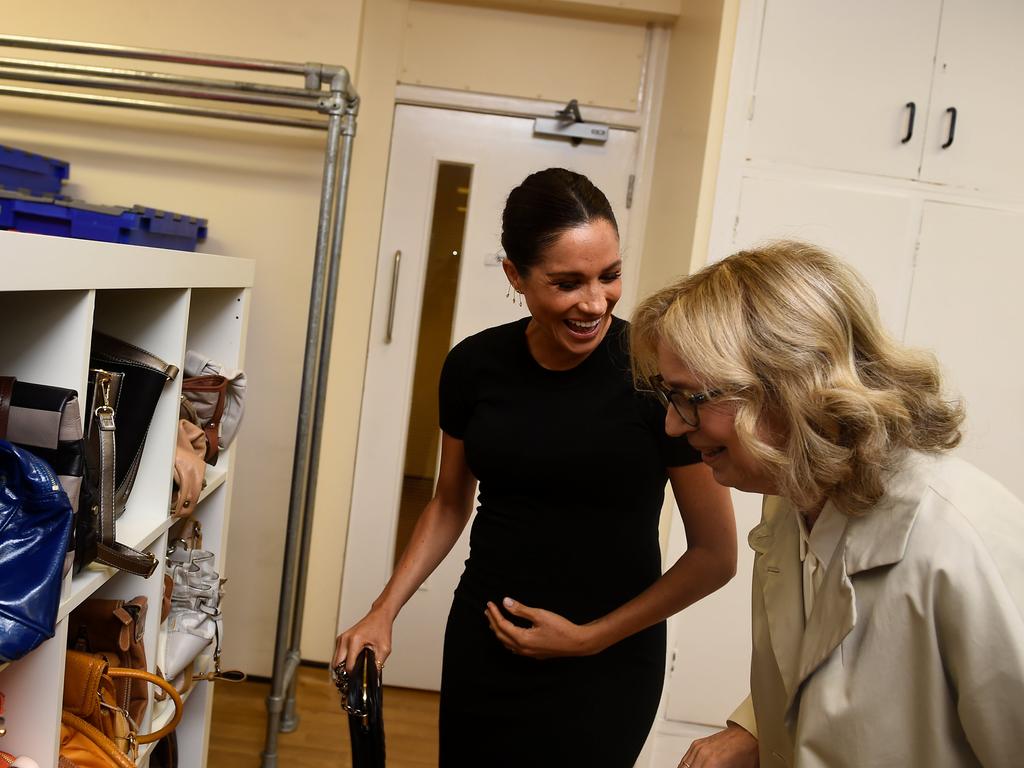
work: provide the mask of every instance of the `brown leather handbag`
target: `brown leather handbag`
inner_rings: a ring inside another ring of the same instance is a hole
[[[147,670],[144,634],[148,604],[147,597],[140,596],[130,600],[90,598],[77,607],[70,615],[68,625],[68,648],[102,657],[111,667]],[[133,722],[141,723],[146,710],[148,689],[144,680],[120,676],[115,682],[117,705],[127,711]]]
[[[139,745],[159,740],[176,728],[182,717],[182,700],[175,688],[159,677],[142,670],[110,667],[102,658],[72,650],[68,651],[65,674],[60,749],[61,765],[76,768],[135,768]],[[140,679],[158,686],[169,694],[174,703],[175,713],[165,726],[150,734],[140,734],[125,710],[117,705],[115,681],[120,678]]]

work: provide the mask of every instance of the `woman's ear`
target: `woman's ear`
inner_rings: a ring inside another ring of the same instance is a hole
[[[503,269],[508,280],[514,290],[521,293],[520,282],[521,278],[515,266],[508,257],[504,257],[501,262]]]

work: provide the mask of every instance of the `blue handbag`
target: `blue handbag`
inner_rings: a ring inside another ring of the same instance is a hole
[[[37,456],[0,439],[0,662],[12,661],[23,656],[54,635],[62,585],[63,569],[72,523],[72,507],[52,469]]]

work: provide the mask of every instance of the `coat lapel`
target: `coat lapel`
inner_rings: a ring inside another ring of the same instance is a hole
[[[762,523],[751,531],[747,542],[758,555],[755,566],[762,593],[772,649],[788,699],[794,697],[800,654],[800,645],[804,627],[801,565],[799,557],[799,531],[794,509],[788,501],[777,497],[765,497]]]
[[[850,518],[814,602],[814,608],[803,633],[791,687],[787,682],[787,714],[791,711],[800,687],[840,645],[856,624],[858,617],[855,586],[852,577],[865,571],[897,563],[903,559],[909,538],[926,485],[915,465],[930,459],[910,452],[901,467],[888,478],[886,493],[866,515]],[[798,573],[797,582],[802,599],[802,583]],[[798,549],[794,559],[799,568]],[[795,538],[797,548],[799,534],[797,529]]]

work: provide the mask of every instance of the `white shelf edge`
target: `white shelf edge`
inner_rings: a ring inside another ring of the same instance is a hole
[[[59,290],[118,289],[233,288],[252,287],[256,263],[250,259],[209,254],[6,231],[0,231],[0,269],[4,275],[3,291],[52,291],[59,284]],[[32,263],[32,269],[8,269],[3,267],[9,257],[11,263]],[[53,278],[60,275],[59,283]]]
[[[62,596],[57,617],[57,622],[63,621],[70,613],[111,578],[119,573],[116,568],[94,563],[87,566],[69,582],[65,582],[65,592]],[[178,519],[168,516],[155,527],[133,541],[125,541],[119,537],[119,541],[142,552],[161,536]]]
[[[206,466],[206,486],[203,488],[196,505],[202,504],[203,501],[225,482],[228,474],[227,467],[222,465],[220,466]],[[222,454],[218,460],[221,461],[226,459]]]
[[[169,698],[161,703],[154,702],[151,723],[148,729],[150,733],[158,731],[172,719],[174,710],[173,703]],[[212,656],[204,653],[199,655],[195,662],[197,674],[206,674],[212,662]],[[151,742],[140,746],[136,763],[141,765],[155,746],[157,742]],[[210,681],[197,681],[187,690],[181,694],[183,709],[193,693],[201,683],[205,683]]]

